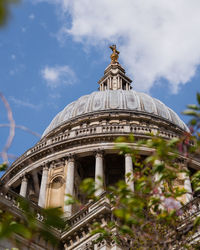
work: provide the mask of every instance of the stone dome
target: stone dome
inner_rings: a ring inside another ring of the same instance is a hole
[[[98,112],[109,111],[116,110],[114,111],[120,110],[132,112],[141,112],[145,114],[153,116],[157,116],[168,121],[182,129],[188,131],[188,128],[175,112],[160,101],[158,99],[150,97],[149,95],[131,90],[123,90],[110,90],[94,92],[88,95],[83,96],[66,106],[62,111],[58,113],[44,132],[42,136],[43,137],[56,128],[60,126],[60,125],[80,116]]]

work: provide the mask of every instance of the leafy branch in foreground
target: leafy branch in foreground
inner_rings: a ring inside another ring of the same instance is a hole
[[[10,7],[11,9],[10,5],[12,4],[15,4],[19,2],[18,0],[1,0],[0,3],[0,27],[5,25],[7,21],[10,16]]]
[[[93,226],[94,230],[92,232],[93,235],[98,235],[97,241],[101,241],[104,239],[111,242],[114,240],[118,243],[128,241],[130,249],[172,249],[175,245],[177,250],[183,247],[190,249],[195,249],[193,245],[188,245],[188,238],[192,232],[190,229],[184,233],[178,229],[181,223],[180,216],[182,212],[180,208],[182,207],[185,196],[189,192],[183,187],[175,183],[188,175],[188,170],[181,165],[179,159],[179,155],[183,153],[179,151],[180,143],[184,143],[185,138],[175,138],[171,140],[166,140],[158,136],[151,135],[150,139],[136,141],[132,134],[128,137],[121,137],[117,139],[116,146],[120,151],[121,154],[131,154],[134,166],[134,173],[128,173],[129,180],[134,183],[134,192],[130,189],[128,184],[124,181],[120,181],[113,186],[109,186],[107,189],[106,197],[111,205],[113,214],[110,221],[105,225],[100,224],[96,222]],[[89,200],[97,201],[98,197],[95,197],[95,184],[93,179],[85,179],[81,185],[81,189],[87,195]],[[140,155],[140,146],[151,149],[149,155],[145,157]],[[196,178],[196,186],[193,188],[199,189],[200,175],[198,171],[193,178]],[[193,233],[198,228],[200,219],[196,219],[193,225]]]
[[[63,217],[63,213],[61,208],[54,208],[40,209],[39,213],[42,218],[42,221],[38,220],[37,209],[34,209],[34,204],[27,200],[21,197],[17,201],[17,206],[19,210],[17,215],[11,211],[1,203],[0,210],[0,239],[8,239],[13,242],[13,244],[20,248],[21,244],[18,240],[18,236],[21,236],[27,240],[30,244],[34,241],[36,236],[40,235],[44,240],[51,242],[52,245],[59,245],[59,237],[56,237],[56,231],[61,231],[66,226]],[[15,133],[15,128],[19,128],[23,130],[36,136],[40,136],[38,134],[23,126],[16,125],[13,116],[11,108],[7,100],[4,95],[0,92],[0,98],[4,104],[9,122],[9,124],[0,124],[0,127],[9,127],[9,133],[6,142],[0,155],[4,162],[0,164],[0,172],[4,171],[9,167],[8,162],[10,155],[8,154],[8,150],[12,144]],[[5,187],[1,188],[1,192],[7,194],[9,188]]]
[[[38,236],[42,237],[45,240],[53,245],[59,245],[59,239],[58,235],[60,231],[61,231],[65,228],[66,224],[63,218],[63,213],[60,208],[56,208],[38,209],[40,210],[34,209],[34,204],[33,204],[22,197],[18,199],[17,204],[19,210],[17,214],[11,212],[6,210],[3,205],[1,206],[0,215],[0,239],[9,239],[14,245],[20,249],[21,243],[18,239],[18,236],[22,236],[25,240],[26,239],[29,245],[30,246]],[[40,219],[37,219],[39,215]]]
[[[196,136],[198,140],[200,136],[199,129],[200,131],[200,93],[197,93],[196,98],[197,96],[197,104],[191,104],[187,105],[187,109],[183,112],[183,114],[191,117],[190,121],[189,122],[191,133]]]

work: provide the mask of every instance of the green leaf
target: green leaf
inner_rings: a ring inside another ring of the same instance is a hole
[[[120,227],[120,231],[124,234],[127,234],[132,235],[133,233],[132,229],[127,225],[122,225],[124,226]]]
[[[129,141],[133,143],[135,139],[134,140],[134,136],[135,135],[131,134],[129,136]]]
[[[198,106],[194,104],[191,104],[186,106],[188,107],[186,108],[196,110],[200,110],[200,106],[199,108]]]
[[[163,172],[165,168],[165,164],[161,162],[157,164],[154,164],[153,172],[155,173],[159,173]]]
[[[197,120],[196,119],[192,119],[191,121],[190,119],[190,123],[193,127],[194,126],[197,124]]]
[[[8,166],[7,163],[3,163],[1,164],[0,165],[0,171],[5,171],[6,170]]]
[[[168,142],[168,146],[170,146],[170,147],[175,145],[181,140],[178,138],[174,138],[172,139]]]
[[[125,217],[125,214],[123,209],[115,209],[114,212],[115,216],[122,219],[123,218]]]
[[[194,223],[194,227],[198,227],[200,224],[200,216],[196,218],[195,217]]]
[[[15,222],[13,221],[10,226],[11,230],[16,233],[21,235],[28,239],[29,239],[33,236],[32,235],[28,228],[27,228],[23,225]]]
[[[198,113],[192,110],[186,110],[182,113],[185,115],[193,116],[198,117],[199,117]]]
[[[199,106],[200,104],[200,93],[197,92],[197,99]]]
[[[199,192],[200,190],[200,186],[196,187],[194,189],[195,192]]]

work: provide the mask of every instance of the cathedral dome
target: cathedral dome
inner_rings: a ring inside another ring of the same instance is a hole
[[[125,90],[119,89],[117,90],[109,90],[94,92],[88,95],[83,96],[66,106],[62,111],[57,114],[50,124],[43,133],[43,137],[56,128],[65,123],[73,119],[89,114],[109,111],[115,110],[115,112],[120,111],[137,112],[152,116],[156,116],[163,119],[167,120],[173,124],[184,130],[189,130],[185,124],[173,110],[168,107],[163,103],[157,99],[149,96],[149,95],[131,90]]]

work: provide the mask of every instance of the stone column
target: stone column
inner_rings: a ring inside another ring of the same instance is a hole
[[[113,89],[113,84],[112,77],[108,78],[110,79],[110,88]]]
[[[117,78],[117,89],[120,89],[121,85],[120,87],[120,79],[118,75]]]
[[[133,165],[132,158],[130,154],[126,154],[125,157],[125,176],[126,184],[129,186],[130,190],[134,191],[134,183],[131,179],[133,178]],[[127,174],[129,174],[131,175],[127,177]]]
[[[45,207],[46,196],[47,190],[48,175],[48,171],[49,169],[47,165],[46,164],[43,168],[42,177],[40,188],[39,197],[38,205],[43,208]]]
[[[26,197],[27,191],[28,181],[26,176],[24,175],[22,179],[20,190],[20,195],[24,197]]]
[[[96,153],[95,158],[96,158],[95,165],[95,187],[97,190],[95,194],[96,194],[97,197],[99,195],[104,191],[103,186],[104,177],[103,160],[103,152],[100,152],[100,151]]]
[[[75,161],[74,157],[70,156],[67,162],[67,175],[66,180],[65,195],[65,202],[70,198],[66,196],[66,194],[68,194],[72,196],[73,196],[74,192],[74,183],[75,167]],[[64,213],[65,211],[67,216],[71,216],[72,212],[72,205],[64,205]]]
[[[186,202],[190,202],[193,198],[192,192],[192,188],[189,175],[190,174],[184,173],[184,189],[187,191],[186,196]],[[188,171],[187,167],[186,170],[187,171]]]

